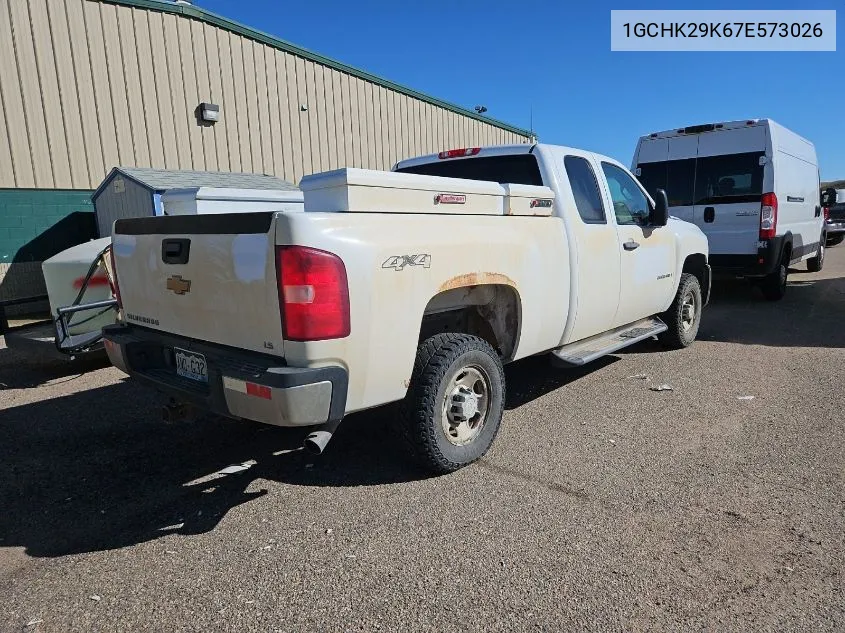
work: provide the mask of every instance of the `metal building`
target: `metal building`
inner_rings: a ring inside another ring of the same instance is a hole
[[[528,142],[529,132],[477,114],[321,56],[183,2],[164,0],[0,0],[0,299],[43,292],[39,262],[77,241],[92,227],[90,194],[115,165],[184,170],[250,172],[275,176],[297,184],[304,174],[345,166],[387,169],[400,158],[456,147],[484,144]],[[40,239],[48,231],[52,239]]]

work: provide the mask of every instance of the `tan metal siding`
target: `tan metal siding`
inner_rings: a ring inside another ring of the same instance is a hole
[[[145,106],[151,143],[151,162],[160,161],[161,167],[171,169],[176,168],[180,165],[176,130],[175,114],[171,89],[163,21],[160,13],[148,12],[146,26],[138,26],[138,40],[142,39],[142,33],[146,35],[147,43],[141,46],[149,46],[150,56],[141,64],[142,90],[145,100]]]
[[[25,115],[13,41],[12,28],[9,10],[10,2],[4,7],[0,7],[0,97],[3,106],[4,126],[9,148],[9,162],[12,166],[12,171],[0,173],[0,182],[2,186],[15,187],[31,187],[35,185],[32,161],[31,162]]]
[[[286,53],[275,51],[276,63],[276,73],[279,90],[279,105],[281,124],[281,136],[278,142],[281,144],[285,169],[283,178],[297,183],[302,174],[301,170],[302,160],[301,156],[302,148],[298,118],[293,118],[297,111],[295,90],[294,59]]]
[[[525,141],[521,136],[373,82],[189,16],[93,0],[7,0],[0,3],[0,144],[9,149],[0,156],[0,187],[95,188],[114,165],[265,172],[297,182],[307,173],[346,166],[388,169],[399,159],[455,147]],[[194,110],[205,100],[221,107],[221,120],[212,126],[200,124]]]
[[[302,155],[299,169],[301,174],[308,174],[313,172],[311,147],[310,118],[311,107],[308,103],[308,96],[306,88],[306,66],[309,62],[299,57],[293,57],[294,63],[295,81],[294,100],[292,111],[292,118],[298,122]],[[301,106],[306,106],[307,110],[301,110]]]
[[[175,133],[170,142],[173,143],[178,166],[183,169],[191,169],[193,165],[189,133],[190,121],[182,106],[185,102],[185,81],[183,75],[179,43],[178,17],[166,14],[163,17],[163,34],[165,70],[165,75],[161,77],[162,84],[166,79],[169,90],[170,98],[170,110],[172,114]]]
[[[69,21],[68,8],[75,14],[74,19],[81,17],[81,9],[77,0],[68,3],[51,1],[46,3],[47,13],[54,53],[54,57],[51,61],[56,70],[61,109],[63,116],[62,122],[66,139],[72,187],[83,189],[88,188],[91,179],[88,144],[97,141],[96,137],[86,136],[85,129],[86,125],[85,116],[81,109],[74,57],[79,54],[72,44]]]
[[[147,135],[147,124],[141,88],[141,82],[138,58],[138,48],[134,33],[135,9],[124,7],[118,7],[117,17],[121,56],[123,64],[122,69],[123,73],[122,77],[125,87],[127,108],[124,112],[124,117],[128,119],[132,130],[132,142],[135,164],[150,165],[149,139]]]
[[[18,68],[18,76],[25,116],[27,134],[34,175],[34,186],[52,188],[54,183],[49,145],[46,133],[46,122],[40,90],[37,67],[28,9],[28,2],[12,2],[8,4],[10,14],[14,55]]]
[[[204,26],[201,22],[191,21],[191,35],[192,55],[190,60],[182,60],[193,66],[196,89],[196,99],[185,104],[185,108],[191,115],[191,128],[198,137],[202,147],[203,165],[204,170],[217,171],[219,168],[215,140],[216,126],[199,125],[196,115],[196,109],[201,102],[210,102],[210,70],[206,48]]]
[[[204,23],[203,28],[203,38],[207,61],[208,93],[207,97],[210,102],[220,105],[223,95],[220,54],[220,45],[218,39],[218,29]],[[224,112],[220,122],[210,129],[213,136],[214,152],[218,171],[230,171],[230,161],[227,143],[227,136],[230,123]]]
[[[240,131],[245,124],[241,121],[246,115],[241,110],[241,106],[236,97],[236,89],[233,66],[233,57],[230,34],[224,31],[217,31],[217,41],[220,65],[220,75],[222,90],[220,97],[222,117],[225,127],[226,146],[228,153],[229,169],[234,172],[247,171],[243,166],[241,154]]]
[[[279,84],[277,80],[276,58],[274,50],[269,47],[264,47],[265,73],[263,80],[267,88],[267,98],[269,122],[269,140],[272,169],[267,173],[284,174],[284,163],[282,151],[281,132],[281,113],[279,101]]]
[[[13,188],[15,185],[15,177],[11,151],[0,150],[0,188]],[[0,148],[10,148],[10,142],[7,130],[5,109],[3,104],[2,91],[2,87],[0,87]]]
[[[335,100],[332,73],[332,69],[326,67],[322,73],[322,82],[324,86],[324,107],[321,109],[325,116],[326,140],[324,144],[327,150],[327,161],[325,165],[325,169],[336,169],[340,162],[339,158],[337,128],[336,117],[334,103]]]
[[[320,151],[320,170],[325,171],[329,169],[333,159],[331,144],[331,134],[328,122],[328,96],[325,78],[324,68],[318,64],[314,64],[314,74],[315,96],[317,105],[315,115],[318,133],[318,140]]]
[[[347,77],[349,85],[350,103],[350,116],[351,126],[353,155],[352,166],[361,168],[365,165],[364,156],[364,138],[361,123],[361,118],[362,114],[360,108],[362,100],[359,96],[359,91],[362,87],[359,79],[354,77]]]
[[[32,41],[38,45],[34,47],[39,89],[41,96],[41,103],[44,113],[46,126],[42,131],[46,136],[50,160],[53,170],[54,187],[66,189],[73,187],[70,169],[70,158],[67,145],[66,128],[59,89],[53,42],[51,35],[45,0],[30,0],[29,11]]]
[[[105,46],[105,56],[108,82],[110,89],[118,152],[118,159],[122,165],[138,165],[133,144],[133,119],[131,112],[126,80],[124,72],[124,62],[120,44],[118,12],[127,8],[105,4],[100,5],[101,23]]]
[[[159,104],[159,89],[152,61],[153,57],[149,19],[151,14],[147,11],[135,10],[133,23],[135,43],[135,56],[134,61],[137,65],[139,81],[138,88],[140,96],[146,133],[149,163],[153,168],[165,168],[164,147],[162,132],[163,126]],[[140,115],[136,107],[136,116]]]
[[[301,121],[307,122],[308,136],[307,135],[308,155],[311,162],[305,161],[306,174],[321,171],[321,151],[319,125],[317,113],[320,106],[317,101],[315,78],[315,64],[309,60],[303,60],[300,94],[301,103],[307,105],[307,110],[301,113]]]

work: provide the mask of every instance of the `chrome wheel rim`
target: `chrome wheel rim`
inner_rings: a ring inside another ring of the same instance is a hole
[[[687,332],[694,327],[696,320],[698,309],[698,300],[696,295],[693,291],[689,291],[684,295],[681,307],[681,323],[684,331]]]
[[[478,437],[488,417],[490,402],[490,379],[480,367],[472,365],[463,367],[456,371],[449,381],[445,393],[441,419],[445,437],[453,445],[462,446],[470,443]]]

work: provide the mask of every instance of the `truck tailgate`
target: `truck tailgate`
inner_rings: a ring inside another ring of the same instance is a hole
[[[210,215],[150,217],[116,221],[114,229],[113,248],[119,291],[125,319],[128,323],[194,339],[283,356],[282,329],[278,297],[274,242],[275,213],[270,212]]]

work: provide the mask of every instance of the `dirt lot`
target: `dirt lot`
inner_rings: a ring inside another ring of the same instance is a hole
[[[323,458],[310,458],[298,450],[302,433],[211,419],[170,426],[159,421],[161,398],[105,367],[78,374],[67,368],[32,366],[0,346],[0,631],[153,630],[384,630],[735,630],[824,631],[845,629],[845,441],[841,371],[845,363],[845,247],[830,249],[823,274],[794,273],[786,300],[770,305],[741,283],[722,284],[705,315],[699,341],[689,350],[667,353],[649,342],[578,372],[550,369],[542,358],[519,362],[509,367],[508,410],[493,452],[475,466],[445,477],[425,480],[402,460],[390,431],[390,409],[349,417]],[[675,391],[653,392],[647,387],[668,382]],[[239,463],[247,467],[231,475],[219,471]]]

